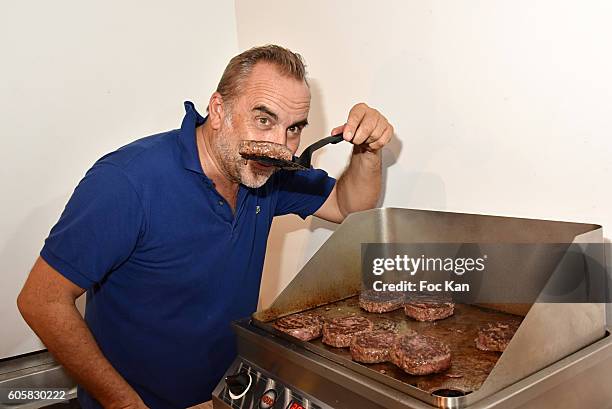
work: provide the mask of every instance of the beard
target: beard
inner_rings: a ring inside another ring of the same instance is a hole
[[[240,183],[250,188],[258,188],[264,185],[276,170],[275,166],[268,169],[261,169],[250,165],[253,161],[248,161],[241,157],[239,153],[239,139],[235,137],[235,129],[229,115],[224,122],[224,126],[219,130],[218,135],[214,142],[215,149],[219,156],[219,163],[222,168],[223,173],[227,174],[231,182]]]

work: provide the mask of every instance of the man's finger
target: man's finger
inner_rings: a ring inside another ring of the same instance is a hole
[[[387,144],[388,144],[393,136],[393,131],[394,133],[393,127],[390,125],[385,128],[385,129],[382,134],[380,138],[379,138],[375,141],[373,143],[369,144],[369,148],[373,150],[378,150],[382,148]]]
[[[370,144],[378,140],[389,125],[389,124],[385,118],[381,115],[379,115],[378,118],[375,128],[371,131],[369,137],[363,142],[366,144]]]
[[[352,142],[358,128],[368,109],[367,105],[363,103],[359,103],[352,107],[352,109],[350,110],[346,125],[345,126],[343,135],[345,140]]]
[[[342,125],[341,125],[334,128],[332,130],[330,133],[331,136],[336,135],[344,131],[346,124]]]
[[[355,135],[352,141],[353,144],[357,145],[365,143],[367,139],[371,136],[374,131],[376,130],[380,116],[376,110],[369,109],[366,114],[362,119],[355,133]]]

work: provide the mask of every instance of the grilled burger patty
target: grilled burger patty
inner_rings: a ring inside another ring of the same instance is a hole
[[[451,362],[451,354],[450,347],[445,343],[436,338],[430,336],[414,334],[407,334],[397,338],[389,353],[390,361],[408,373],[414,375],[426,375],[441,372],[450,368]]]
[[[384,318],[380,318],[376,320],[375,320],[373,324],[373,329],[374,331],[379,330],[397,333],[398,331],[398,324],[397,322],[390,319]]]
[[[239,154],[245,156],[263,156],[276,159],[291,161],[293,157],[292,152],[284,145],[271,142],[262,141],[242,140],[239,146]]]
[[[336,347],[349,347],[353,337],[361,333],[373,330],[373,322],[364,317],[358,316],[345,316],[332,319],[323,323],[323,337],[322,342],[328,345]]]
[[[454,303],[447,297],[425,294],[415,294],[408,297],[405,305],[404,303],[404,311],[406,315],[418,321],[433,321],[446,318],[454,314]]]
[[[353,337],[350,346],[351,355],[353,360],[364,363],[377,363],[389,361],[389,356],[390,350],[394,343],[397,336],[397,334],[393,332],[377,330],[361,333]]]
[[[321,317],[319,316],[307,313],[301,313],[288,316],[277,319],[274,325],[275,328],[294,337],[304,341],[309,341],[317,338],[322,335],[322,327],[323,321]]]
[[[516,320],[508,320],[506,321],[500,321],[493,323],[488,323],[479,329],[477,338],[475,340],[476,348],[485,351],[492,351],[503,352],[507,346],[520,325],[520,321]]]
[[[405,299],[403,292],[378,291],[372,290],[365,290],[360,293],[359,300],[359,304],[361,308],[369,312],[378,313],[383,313],[397,310],[403,306]]]

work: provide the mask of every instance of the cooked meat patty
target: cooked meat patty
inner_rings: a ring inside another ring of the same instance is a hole
[[[378,291],[372,290],[365,290],[360,293],[359,300],[359,304],[361,308],[369,312],[378,313],[383,313],[397,310],[403,306],[405,299],[403,292]]]
[[[407,334],[397,338],[390,352],[390,361],[408,373],[414,375],[424,375],[441,372],[447,370],[451,364],[451,354],[450,347],[445,343],[436,338],[430,336],[414,334]]]
[[[239,146],[239,154],[248,159],[254,156],[263,156],[276,159],[291,161],[293,156],[292,153],[287,146],[271,142],[262,141],[242,140]]]
[[[389,356],[390,350],[394,343],[397,336],[397,334],[393,332],[377,330],[361,333],[353,337],[350,346],[350,350],[352,358],[355,361],[365,363],[377,363],[389,361]]]
[[[349,347],[352,339],[354,336],[364,332],[371,331],[373,328],[373,322],[364,317],[358,316],[345,316],[332,319],[323,323],[323,336],[322,343],[336,347]]]
[[[377,330],[388,331],[397,333],[398,331],[398,323],[392,320],[385,318],[379,318],[374,321],[373,326],[373,330]]]
[[[515,333],[520,325],[520,321],[516,320],[506,320],[487,324],[479,329],[477,338],[475,340],[476,348],[485,351],[494,351],[503,352],[506,348]]]
[[[295,314],[277,319],[274,325],[275,328],[294,337],[304,341],[309,341],[317,338],[322,335],[322,326],[323,322],[322,317],[308,313],[302,313],[300,314]]]
[[[415,294],[407,297],[407,301],[403,308],[406,315],[418,321],[433,321],[446,318],[454,314],[454,304],[450,298],[448,297],[426,294]]]

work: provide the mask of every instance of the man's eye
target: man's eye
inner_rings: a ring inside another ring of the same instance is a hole
[[[269,123],[269,119],[265,117],[259,117],[258,120],[260,124],[264,125],[268,125]]]
[[[290,126],[288,129],[289,132],[294,133],[298,133],[302,130],[297,126]]]

